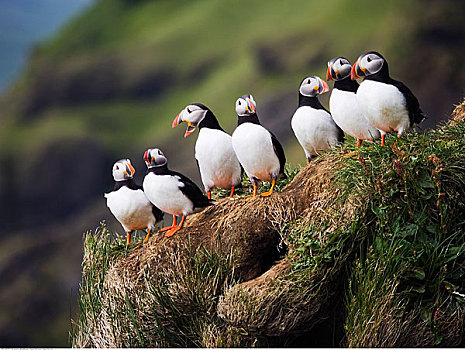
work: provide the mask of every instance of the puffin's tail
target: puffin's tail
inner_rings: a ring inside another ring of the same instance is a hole
[[[420,109],[419,110],[414,116],[414,123],[416,124],[420,124],[423,120],[428,119],[424,112]]]

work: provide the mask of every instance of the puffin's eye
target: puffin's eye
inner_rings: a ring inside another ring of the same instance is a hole
[[[191,111],[188,107],[187,109],[187,112],[190,113],[191,113]]]
[[[239,99],[238,104],[239,105],[241,105],[241,101]]]
[[[162,154],[160,150],[158,150],[158,154],[161,155],[162,155]]]
[[[311,84],[311,80],[309,79],[308,78],[307,84]]]
[[[342,67],[343,63],[342,58],[339,62],[339,63]]]
[[[367,58],[367,62],[371,62],[372,60],[369,55]]]
[[[114,168],[117,170],[119,170],[119,167],[117,166]]]

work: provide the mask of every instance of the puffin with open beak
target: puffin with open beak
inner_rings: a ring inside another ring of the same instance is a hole
[[[177,172],[169,170],[167,159],[160,149],[155,148],[147,150],[144,154],[144,160],[147,166],[148,170],[143,182],[143,189],[148,199],[155,205],[163,211],[169,214],[173,215],[173,225],[160,229],[160,232],[166,231],[164,236],[169,237],[181,229],[187,216],[213,204],[210,199],[204,196],[202,192],[192,180]],[[180,224],[176,226],[176,216],[182,216]]]
[[[232,142],[233,148],[241,164],[254,187],[254,193],[252,198],[257,196],[257,187],[260,180],[265,181],[271,181],[271,186],[270,190],[260,195],[264,197],[272,195],[277,178],[285,177],[284,168],[286,160],[283,148],[277,139],[272,133],[262,126],[256,113],[256,103],[251,95],[243,95],[236,100],[236,112],[238,116],[238,125],[232,135]]]
[[[114,164],[112,172],[115,182],[114,188],[112,192],[104,194],[107,199],[107,205],[111,212],[120,223],[127,235],[127,246],[131,241],[131,234],[136,230],[148,229],[144,242],[148,240],[150,233],[155,229],[155,224],[163,219],[163,212],[149,201],[144,193],[141,186],[137,185],[133,179],[135,170],[129,159],[121,159]]]
[[[407,86],[402,83],[391,78],[389,74],[388,63],[380,53],[374,51],[370,51],[361,55],[352,67],[351,72],[351,79],[353,80],[365,77],[358,89],[356,94],[359,105],[368,122],[378,129],[381,134],[381,145],[384,146],[385,142],[385,136],[388,132],[393,131],[397,132],[398,137],[401,137],[404,131],[410,128],[415,124],[419,124],[426,117],[421,109],[418,100]]]
[[[329,86],[325,81],[316,76],[308,76],[302,80],[299,90],[299,105],[292,118],[291,122],[291,126],[298,141],[304,150],[307,160],[307,164],[322,150],[334,147],[335,145],[344,141],[344,136],[343,132],[334,121],[331,115],[321,104],[318,99],[318,95],[322,94],[329,91]]]
[[[192,103],[186,107],[177,115],[172,124],[173,128],[183,122],[188,124],[184,137],[189,136],[198,126],[199,134],[195,146],[195,156],[200,173],[203,185],[209,199],[211,199],[211,190],[215,187],[226,189],[231,189],[230,198],[233,196],[235,188],[239,187],[241,183],[242,169],[232,146],[231,136],[224,131],[219,124],[217,119],[211,110],[201,103]]]
[[[373,141],[375,139],[379,139],[380,133],[375,127],[370,124],[363,114],[359,106],[356,95],[359,85],[356,81],[351,79],[351,64],[345,57],[336,57],[328,62],[327,77],[327,81],[335,81],[329,101],[330,111],[335,122],[344,132],[357,139],[357,147],[361,146],[363,140]]]

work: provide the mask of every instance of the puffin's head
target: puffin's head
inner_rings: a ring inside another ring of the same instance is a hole
[[[112,175],[113,174],[114,181],[122,181],[132,179],[135,173],[135,170],[131,163],[129,159],[122,159],[118,161],[113,165]]]
[[[328,61],[327,78],[328,81],[335,80],[335,81],[343,79],[350,76],[352,65],[351,67],[350,61],[343,57],[337,57]]]
[[[382,69],[385,64],[385,60],[382,55],[377,52],[373,51],[368,51],[370,52],[365,53],[360,56],[352,67],[351,72],[351,79],[354,80],[358,79],[364,76],[372,75],[378,72]]]
[[[200,103],[192,103],[186,107],[177,115],[173,121],[172,126],[173,128],[178,125],[182,122],[186,122],[188,125],[184,137],[186,137],[190,135],[205,117],[209,109],[204,105]]]
[[[148,168],[158,167],[163,166],[167,164],[167,159],[161,150],[157,148],[152,148],[154,149],[148,149],[144,154],[144,160]]]
[[[236,102],[236,112],[238,116],[250,116],[256,113],[256,103],[253,98],[249,93],[238,98]]]
[[[329,87],[327,83],[323,80],[317,76],[308,76],[302,80],[299,90],[300,94],[304,96],[310,97],[314,97],[319,94],[325,93],[325,92],[329,91]]]

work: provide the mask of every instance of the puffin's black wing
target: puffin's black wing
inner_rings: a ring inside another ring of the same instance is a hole
[[[345,138],[343,130],[335,123],[336,126],[338,130],[338,142],[343,143],[345,140]]]
[[[170,176],[177,176],[184,186],[179,186],[179,188],[183,193],[185,195],[191,200],[196,208],[202,208],[207,206],[212,205],[212,201],[205,196],[200,189],[194,182],[184,175],[174,171],[169,170]]]
[[[280,174],[283,174],[282,178],[287,178],[284,171],[286,160],[283,148],[282,146],[273,133],[270,132],[271,137],[274,151],[279,160],[280,164]]]
[[[391,79],[391,84],[397,87],[406,99],[407,107],[409,114],[410,123],[411,125],[415,124],[419,124],[422,120],[426,118],[426,116],[420,107],[418,100],[412,92],[406,85],[401,82]]]
[[[164,214],[159,208],[154,205],[152,205],[152,212],[156,220],[156,222],[158,222],[162,220],[164,216]]]

